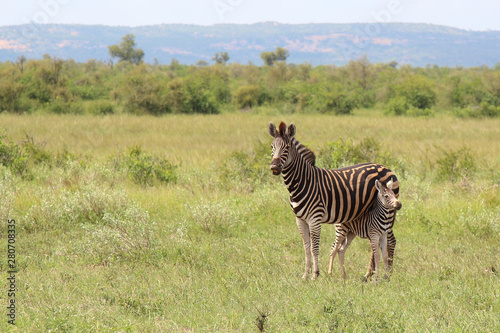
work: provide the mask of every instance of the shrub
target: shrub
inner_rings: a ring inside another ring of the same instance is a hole
[[[91,114],[101,115],[114,114],[115,110],[115,107],[113,103],[109,101],[105,100],[98,100],[100,101],[96,101],[89,106],[88,109]]]
[[[318,158],[323,167],[334,169],[350,165],[361,163],[372,162],[382,164],[392,168],[396,168],[403,173],[405,170],[403,162],[386,150],[382,150],[382,146],[373,138],[367,137],[357,144],[356,144],[351,140],[345,140],[341,139],[328,143],[325,148],[319,150]]]
[[[326,104],[326,111],[333,110],[335,114],[350,114],[355,106],[355,102],[351,99],[344,93],[337,94],[332,92],[328,97],[329,99]]]
[[[218,113],[218,108],[215,97],[210,94],[210,91],[199,82],[192,80],[177,78],[168,83],[168,91],[166,95],[166,102],[172,110],[173,113],[186,113],[190,114],[195,113],[214,114]]]
[[[0,112],[6,111],[13,112],[18,112],[22,111],[22,104],[20,100],[22,91],[22,86],[15,81],[10,81],[6,79],[0,79]]]
[[[464,147],[454,151],[448,151],[444,149],[438,149],[441,155],[436,161],[436,174],[438,179],[442,180],[446,180],[448,179],[453,183],[461,179],[468,179],[472,177],[477,168],[476,164],[476,160],[468,148]]]
[[[386,108],[386,114],[403,115],[405,115],[409,109],[409,105],[407,100],[406,97],[402,96],[398,96],[393,98],[388,101]]]
[[[235,151],[226,158],[218,169],[219,179],[220,184],[228,189],[232,189],[245,190],[250,192],[254,191],[255,187],[263,183],[272,181],[272,177],[276,178],[271,174],[269,167],[271,161],[270,157],[270,150],[269,145],[259,141],[257,141],[251,151]]]
[[[48,151],[44,150],[44,143],[36,143],[33,137],[31,137],[27,134],[25,134],[25,138],[21,144],[23,148],[25,153],[29,158],[30,162],[34,164],[51,163],[52,159],[52,155]]]
[[[252,108],[252,107],[260,105],[261,100],[261,96],[260,87],[256,85],[247,85],[241,86],[233,93],[233,99],[238,108],[242,109],[248,107]]]
[[[486,102],[482,102],[480,105],[481,115],[487,117],[496,117],[500,116],[500,106],[496,106],[492,104],[490,104]]]
[[[404,97],[409,105],[419,109],[425,109],[430,108],[435,105],[436,99],[435,84],[431,81],[420,75],[409,75],[401,83],[393,85],[389,95],[391,98]]]
[[[458,76],[452,78],[452,82],[451,101],[453,106],[463,108],[472,105],[478,105],[488,94],[488,93],[484,85],[479,78],[475,78],[469,82]]]
[[[14,143],[12,140],[8,141],[5,134],[0,134],[0,164],[10,168],[12,172],[22,176],[29,176],[31,168],[35,165],[44,163],[50,165],[52,162],[52,156],[49,151],[44,150],[43,144],[36,143],[33,138],[26,134],[25,139],[19,144]]]
[[[219,111],[215,100],[211,94],[209,90],[200,88],[193,85],[187,85],[187,100],[184,108],[185,113],[192,113],[213,114],[217,114]]]
[[[156,182],[165,183],[176,181],[177,177],[176,172],[177,167],[166,160],[162,158],[157,158],[147,154],[138,146],[131,148],[128,154],[125,158],[125,162],[127,166],[129,175],[134,182],[143,185],[152,185]]]
[[[71,86],[71,93],[75,96],[79,97],[83,100],[96,100],[104,96],[106,91],[102,89],[104,88],[98,84],[76,84]]]
[[[156,115],[172,112],[164,96],[163,87],[163,83],[160,78],[149,74],[146,71],[141,65],[139,67],[127,75],[124,86],[119,92],[124,103],[124,107],[125,111],[138,114],[145,113]]]
[[[0,134],[0,163],[6,167],[10,168],[12,172],[22,175],[26,173],[27,169],[27,156],[23,152],[22,146],[16,144],[11,141],[8,141],[5,134]]]
[[[478,106],[470,106],[463,108],[454,108],[453,113],[457,116],[461,118],[479,118],[488,117],[492,118],[500,116],[500,106],[496,106],[487,102],[483,102]]]
[[[93,181],[72,190],[63,189],[59,190],[52,188],[38,194],[39,201],[31,206],[24,218],[23,228],[27,233],[43,231],[73,232],[79,228],[86,232],[83,236],[80,231],[78,239],[68,247],[73,249],[76,255],[81,255],[98,263],[108,262],[118,258],[129,257],[142,253],[150,247],[150,227],[151,223],[149,213],[132,200],[128,198],[124,192],[104,187]],[[100,246],[90,246],[98,242]]]
[[[356,106],[356,102],[351,96],[347,94],[345,87],[341,84],[335,82],[334,84],[324,89],[319,89],[311,92],[316,95],[317,100],[315,103],[318,110],[322,112],[328,112],[332,111],[336,114],[350,114]]]

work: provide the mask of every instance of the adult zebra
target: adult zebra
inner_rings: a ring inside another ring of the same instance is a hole
[[[282,175],[285,184],[290,193],[290,204],[296,216],[296,222],[303,239],[305,254],[305,272],[303,278],[307,278],[312,267],[314,280],[320,275],[318,261],[321,224],[347,223],[365,213],[371,206],[375,199],[375,179],[386,182],[391,178],[393,181],[393,191],[397,196],[399,191],[399,184],[394,173],[384,166],[372,163],[360,164],[333,170],[324,169],[315,166],[315,156],[313,152],[304,146],[295,138],[296,128],[292,122],[288,127],[282,121],[278,129],[273,123],[269,123],[268,132],[274,139],[272,143],[272,161],[270,167],[274,175]]]

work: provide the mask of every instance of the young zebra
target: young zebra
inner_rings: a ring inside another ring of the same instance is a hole
[[[371,251],[371,257],[367,272],[365,276],[365,281],[374,273],[378,280],[379,265],[380,257],[379,246],[382,251],[386,271],[390,271],[392,267],[392,263],[396,241],[392,229],[395,219],[396,213],[402,206],[392,189],[394,181],[390,180],[386,183],[376,180],[375,184],[378,191],[377,198],[373,206],[367,213],[352,221],[342,224],[336,224],[336,238],[334,244],[332,245],[329,269],[329,274],[332,274],[334,257],[338,251],[342,277],[346,277],[344,266],[344,255],[351,241],[357,236],[370,239]]]
[[[316,167],[314,153],[298,141],[295,137],[296,127],[292,122],[288,127],[282,121],[278,128],[271,122],[268,127],[268,132],[274,139],[272,143],[272,160],[270,168],[275,176],[282,175],[284,183],[290,194],[290,205],[296,216],[296,223],[302,236],[305,255],[305,268],[304,279],[308,276],[312,269],[312,280],[316,279],[320,273],[318,261],[321,227],[323,223],[329,224],[346,223],[364,215],[373,205],[376,195],[375,180],[386,181],[393,179],[393,192],[398,194],[398,183],[397,178],[393,172],[384,166],[373,163],[365,163],[332,170]]]

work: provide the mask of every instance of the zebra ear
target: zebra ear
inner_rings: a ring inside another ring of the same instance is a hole
[[[296,128],[293,122],[291,123],[290,124],[288,128],[288,133],[287,133],[289,138],[295,137],[294,136],[296,132]]]
[[[279,134],[280,136],[284,136],[286,133],[287,127],[285,123],[283,122],[281,122],[279,126]]]
[[[392,179],[388,181],[386,185],[388,188],[392,190],[393,184],[393,183]]]
[[[278,134],[275,126],[271,121],[268,126],[268,131],[271,136],[275,138],[276,136],[277,138]]]
[[[377,179],[375,181],[375,185],[378,191],[381,191],[382,190],[382,186],[381,182]]]

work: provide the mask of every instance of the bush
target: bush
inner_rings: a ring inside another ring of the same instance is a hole
[[[27,156],[23,152],[22,146],[16,144],[11,141],[7,141],[5,134],[0,134],[0,163],[6,167],[10,168],[12,172],[21,175],[25,174],[27,170]]]
[[[325,87],[321,86],[310,89],[311,95],[315,96],[314,101],[311,103],[314,108],[321,112],[328,112],[332,111],[336,114],[350,114],[356,106],[355,99],[350,96],[347,92],[345,88],[342,84],[336,82],[330,85],[329,86],[327,82]]]
[[[419,109],[428,109],[435,105],[436,99],[435,84],[431,81],[420,75],[409,75],[402,82],[391,87],[391,91],[389,95],[392,98],[404,97],[409,105]]]
[[[371,162],[385,165],[391,168],[397,168],[399,171],[404,172],[404,165],[402,161],[396,157],[392,156],[387,150],[382,150],[380,144],[373,138],[368,137],[363,139],[360,143],[356,144],[351,140],[346,141],[342,139],[328,143],[324,148],[319,151],[318,158],[322,166],[326,168],[333,169],[355,164]]]
[[[335,114],[350,114],[356,106],[354,99],[347,95],[347,93],[342,85],[339,84],[335,84],[332,89],[324,94],[323,98],[325,102],[325,111],[334,111]]]
[[[252,107],[260,105],[261,100],[261,96],[260,87],[256,85],[247,85],[241,86],[233,93],[233,100],[237,107],[241,109],[248,107],[252,108]]]
[[[405,115],[409,109],[409,104],[405,96],[398,96],[398,97],[391,98],[387,104],[386,110],[386,114],[401,115]]]
[[[100,98],[105,96],[106,92],[100,84],[96,83],[93,84],[90,83],[86,84],[75,84],[71,86],[71,93],[75,96],[80,98],[83,100],[96,100]]]
[[[478,106],[470,106],[463,108],[453,108],[453,112],[457,117],[464,118],[481,118],[488,117],[492,118],[500,116],[500,106],[496,106],[487,102],[483,102]]]
[[[166,159],[154,157],[143,152],[140,146],[131,148],[129,153],[125,158],[125,162],[128,169],[128,174],[133,181],[144,186],[148,185],[152,185],[156,182],[165,183],[177,181],[176,166],[167,161]]]
[[[195,113],[214,114],[218,113],[218,108],[216,100],[210,93],[210,91],[199,82],[192,80],[177,78],[168,83],[168,91],[166,95],[166,102],[172,110],[173,113],[186,113],[191,114]]]
[[[105,100],[98,100],[100,101],[96,101],[89,105],[87,109],[89,113],[99,115],[115,114],[115,107],[113,103],[109,101]]]
[[[455,151],[447,151],[444,149],[439,149],[441,156],[436,161],[436,174],[438,179],[443,180],[449,180],[453,183],[458,180],[471,178],[477,169],[475,156],[473,156],[468,148],[464,147]]]
[[[22,104],[20,100],[22,91],[22,86],[15,81],[10,81],[6,79],[0,79],[0,112],[6,111],[13,112],[18,112],[22,111]]]
[[[15,143],[12,140],[8,141],[5,134],[0,134],[0,164],[10,168],[12,172],[25,177],[30,175],[30,171],[33,166],[44,163],[50,165],[52,162],[52,155],[48,152],[44,150],[43,144],[36,143],[33,138],[27,135],[20,145]]]
[[[76,255],[81,255],[99,264],[108,262],[124,257],[131,258],[148,250],[150,246],[150,227],[152,223],[148,212],[126,196],[124,192],[101,186],[94,181],[83,185],[73,190],[62,189],[58,190],[51,189],[38,194],[39,201],[31,206],[24,218],[23,228],[28,234],[43,231],[73,232],[81,227],[85,234],[79,233],[78,239],[68,247],[73,249]],[[97,242],[101,245],[97,247],[91,245]]]
[[[270,149],[268,144],[263,142],[257,141],[251,151],[235,151],[226,158],[218,169],[219,177],[219,182],[227,189],[233,189],[244,190],[252,193],[258,185],[268,182],[277,177],[272,176],[269,166],[271,161],[270,157]]]
[[[328,96],[329,100],[326,104],[326,110],[328,111],[333,110],[335,114],[350,114],[355,107],[355,102],[351,99],[347,97],[345,93],[337,94],[333,93]]]
[[[469,82],[458,76],[452,78],[451,102],[454,107],[464,108],[471,105],[478,105],[488,94],[488,93],[484,85],[479,78],[475,78]]]
[[[497,105],[491,104],[486,101],[485,101],[480,104],[480,106],[481,116],[488,117],[496,117],[500,116],[500,105]]]
[[[138,114],[147,113],[155,115],[158,115],[171,112],[170,108],[164,96],[163,85],[159,77],[152,76],[146,72],[145,68],[139,67],[130,73],[129,73],[125,81],[124,88],[119,93],[124,103],[124,109],[128,112]]]

